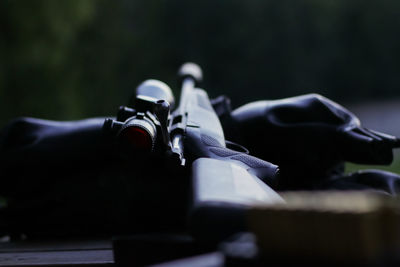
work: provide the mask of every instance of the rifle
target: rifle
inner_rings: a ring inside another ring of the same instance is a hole
[[[253,205],[283,203],[283,199],[272,189],[277,178],[279,168],[273,164],[254,157],[239,149],[233,150],[234,146],[227,147],[222,127],[218,117],[205,90],[196,87],[202,79],[202,72],[199,66],[193,63],[186,63],[180,69],[178,73],[182,81],[182,87],[179,105],[174,110],[174,98],[170,88],[163,82],[156,80],[148,80],[139,85],[128,107],[121,107],[115,120],[106,118],[103,129],[114,137],[124,157],[129,157],[131,152],[145,154],[150,153],[163,155],[180,168],[189,168],[191,175],[191,184],[189,216],[189,229],[194,237],[208,241],[219,241],[234,233],[246,230],[246,211]]]

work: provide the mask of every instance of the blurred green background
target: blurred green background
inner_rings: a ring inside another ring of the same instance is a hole
[[[28,116],[62,120],[70,120],[93,116],[107,116],[115,114],[117,106],[125,103],[137,85],[146,78],[156,78],[167,82],[177,95],[179,91],[175,73],[178,67],[185,61],[194,61],[201,65],[205,74],[204,86],[212,98],[221,94],[230,95],[234,107],[259,99],[275,99],[313,92],[322,94],[340,103],[350,103],[400,98],[400,2],[393,0],[291,0],[213,0],[190,1],[178,0],[145,0],[141,1],[121,0],[110,1],[102,0],[1,0],[0,5],[0,127],[15,116]]]

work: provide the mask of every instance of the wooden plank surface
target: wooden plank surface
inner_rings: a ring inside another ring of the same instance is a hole
[[[114,260],[111,241],[107,240],[67,240],[65,241],[55,241],[5,242],[0,243],[0,266],[48,266],[46,267],[55,266],[111,266],[114,264]]]
[[[0,253],[13,251],[14,252],[43,251],[52,251],[85,250],[108,249],[112,249],[112,244],[111,240],[98,239],[100,240],[64,240],[60,241],[50,240],[42,240],[11,242],[0,242]]]

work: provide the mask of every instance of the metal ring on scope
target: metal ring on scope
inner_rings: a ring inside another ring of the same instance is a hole
[[[138,150],[151,152],[154,148],[157,131],[155,125],[148,119],[144,117],[140,119],[134,117],[125,122],[121,129],[117,134],[119,142],[124,146],[127,146]]]

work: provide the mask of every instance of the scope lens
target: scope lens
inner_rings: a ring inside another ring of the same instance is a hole
[[[119,137],[121,142],[125,145],[126,145],[136,150],[145,151],[151,151],[153,147],[153,139],[150,134],[150,133],[143,129],[139,127],[131,126],[133,127],[128,127],[126,128],[121,132]]]

